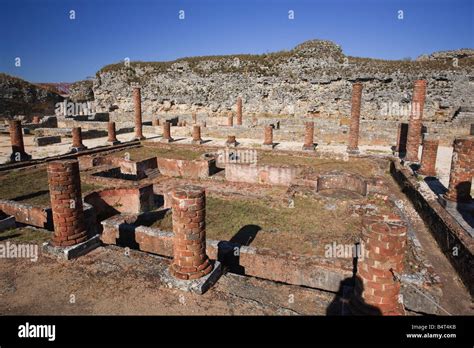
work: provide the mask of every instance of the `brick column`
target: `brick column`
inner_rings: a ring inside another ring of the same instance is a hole
[[[34,117],[33,115],[32,123],[35,124],[39,124],[41,119],[41,117],[37,115],[35,115]]]
[[[52,238],[52,245],[64,247],[71,246],[86,241],[87,237],[87,233],[84,221],[83,205],[81,191],[79,164],[77,160],[65,160],[61,161],[50,162],[47,169],[54,228],[54,234]]]
[[[358,143],[359,137],[360,116],[361,102],[362,90],[363,86],[362,83],[354,83],[352,89],[351,111],[350,128],[349,139],[349,143],[347,148],[347,152],[356,154],[359,153]]]
[[[414,84],[414,88],[411,111],[409,121],[407,140],[407,150],[405,160],[412,162],[418,162],[418,154],[419,146],[421,142],[422,120],[426,91],[426,80],[417,80]]]
[[[192,115],[193,124],[196,124],[197,122],[197,116],[196,112],[193,112]]]
[[[470,130],[470,135],[474,135],[474,122],[472,125],[471,123]]]
[[[112,145],[115,145],[120,143],[116,137],[116,131],[115,122],[108,122],[108,140],[107,142]]]
[[[160,119],[158,118],[154,118],[152,121],[152,126],[159,126],[160,124]]]
[[[231,112],[228,114],[227,121],[227,125],[231,127],[233,126],[233,115]]]
[[[237,125],[242,125],[242,99],[239,97],[237,100]]]
[[[393,214],[389,216],[367,216],[362,219],[362,244],[365,251],[364,257],[359,260],[357,268],[356,282],[353,296],[350,301],[350,307],[353,314],[372,315],[405,315],[403,305],[399,302],[400,282],[394,279],[392,271],[401,276],[407,242],[407,225],[397,216]]]
[[[263,146],[269,148],[273,148],[273,127],[270,125],[266,125],[264,129],[264,139]]]
[[[408,129],[408,124],[406,123],[400,123],[398,126],[397,143],[395,148],[395,152],[400,153],[398,154],[404,156],[406,152],[406,148]]]
[[[161,140],[163,142],[169,143],[169,142],[173,141],[173,138],[171,136],[171,124],[169,121],[165,121],[164,123],[163,121],[163,136]]]
[[[202,138],[201,137],[201,129],[199,125],[194,125],[193,127],[192,138],[193,136],[192,143],[195,144],[202,144],[203,142]]]
[[[304,141],[303,150],[314,150],[314,122],[305,122],[305,134]]]
[[[213,267],[206,253],[205,202],[205,193],[204,189],[196,186],[187,185],[176,189],[172,193],[172,209],[173,231],[174,235],[173,240],[173,262],[170,268],[170,274],[179,279],[188,280],[201,278],[211,272]]]
[[[421,159],[421,166],[417,173],[427,176],[436,176],[436,163],[439,140],[432,138],[426,137],[423,142],[422,154]]]
[[[72,146],[71,151],[74,152],[78,152],[84,150],[88,148],[83,144],[82,139],[82,134],[81,127],[73,127],[72,130]]]
[[[146,138],[143,136],[142,127],[142,120],[141,99],[141,89],[138,87],[134,87],[133,90],[134,113],[135,119],[135,138],[141,140]]]
[[[23,133],[21,123],[21,121],[17,120],[11,120],[9,123],[9,128],[12,151],[10,156],[10,160],[15,162],[19,161],[23,161],[31,159],[31,155],[27,154],[25,151],[23,139]]]
[[[472,183],[472,178],[474,175],[474,136],[467,136],[465,137],[454,139],[449,183],[448,190],[444,196],[447,200],[464,203],[465,202],[470,202],[472,198],[470,194]]]
[[[230,135],[228,137],[227,135],[227,140],[225,144],[227,146],[235,146],[233,147],[237,146],[236,136]]]

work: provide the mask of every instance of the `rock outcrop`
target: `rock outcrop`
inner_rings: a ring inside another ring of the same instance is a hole
[[[35,114],[44,115],[50,115],[54,114],[55,104],[61,102],[64,98],[58,94],[54,93],[47,89],[30,83],[24,80],[4,74],[0,73],[0,118],[7,119],[11,118],[16,115],[24,115],[29,117]]]
[[[469,50],[464,50],[433,54],[426,59],[414,61],[391,61],[345,56],[341,48],[330,41],[313,40],[300,44],[291,50],[259,55],[238,55],[183,58],[170,62],[142,62],[120,63],[106,66],[97,73],[93,86],[93,94],[99,111],[114,111],[115,115],[130,119],[133,108],[131,84],[139,84],[142,88],[142,104],[143,116],[146,121],[162,113],[188,114],[193,111],[218,114],[234,110],[237,97],[242,96],[245,114],[272,115],[311,115],[326,118],[341,118],[350,115],[351,82],[359,81],[364,83],[361,119],[398,120],[407,120],[414,80],[422,78],[428,81],[424,120],[442,122],[450,120],[459,108],[474,106],[474,57]]]

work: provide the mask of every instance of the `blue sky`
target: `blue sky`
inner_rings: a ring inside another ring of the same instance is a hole
[[[474,0],[101,0],[0,0],[0,71],[35,82],[71,82],[91,76],[104,65],[121,61],[128,56],[132,61],[164,61],[186,56],[244,53],[262,53],[287,49],[309,39],[329,39],[341,45],[346,55],[391,59],[400,59],[440,50],[463,48],[474,48]],[[294,10],[295,20],[288,20],[288,10]],[[180,20],[178,16],[180,10],[185,10],[185,20]],[[69,10],[75,10],[75,20],[69,19]],[[21,58],[21,67],[15,67],[15,57]],[[397,19],[399,9],[403,11],[404,19]]]

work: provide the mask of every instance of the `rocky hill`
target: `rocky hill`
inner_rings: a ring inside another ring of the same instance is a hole
[[[453,50],[446,54],[431,55],[428,59],[392,61],[345,56],[340,46],[329,41],[313,40],[300,44],[291,50],[259,55],[237,55],[182,58],[171,62],[142,62],[120,63],[106,66],[97,72],[93,87],[94,98],[101,112],[116,109],[115,113],[127,115],[133,110],[131,84],[139,84],[142,88],[142,108],[145,119],[167,112],[181,114],[196,111],[218,114],[235,108],[235,101],[238,96],[243,97],[245,113],[249,114],[294,115],[318,115],[325,118],[338,118],[349,115],[350,107],[351,83],[357,80],[364,82],[362,117],[366,119],[403,119],[407,118],[414,79],[428,79],[427,101],[425,111],[425,119],[441,121],[449,120],[460,107],[474,106],[474,50],[464,50],[457,56]]]
[[[1,73],[0,74],[0,118],[4,119],[8,119],[16,115],[23,115],[30,116],[34,114],[49,115],[54,114],[55,104],[62,101],[64,99],[60,95],[40,86],[32,84],[24,80]]]

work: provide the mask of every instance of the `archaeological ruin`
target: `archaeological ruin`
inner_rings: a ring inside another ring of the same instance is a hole
[[[258,75],[255,64],[266,64],[247,57],[200,58],[166,63],[163,67],[132,63],[132,68],[113,65],[102,68],[89,88],[96,109],[69,113],[67,104],[79,102],[73,90],[56,113],[25,110],[22,116],[14,109],[1,127],[3,148],[0,152],[0,238],[40,245],[39,261],[29,274],[61,273],[57,293],[64,297],[71,292],[92,302],[106,293],[113,297],[141,288],[129,308],[122,307],[117,313],[177,314],[181,310],[173,305],[158,307],[151,298],[174,296],[194,309],[184,314],[270,314],[367,315],[474,314],[468,304],[474,292],[474,208],[472,180],[474,172],[474,113],[473,90],[474,54],[461,58],[457,69],[450,70],[448,62],[432,58],[418,62],[364,62],[362,58],[345,57],[338,46],[326,41],[311,41],[297,46],[293,51],[266,55],[277,74]],[[322,75],[313,52],[319,52],[339,68]],[[84,302],[88,311],[54,308],[57,313],[102,313],[104,308]],[[297,63],[299,76],[283,75],[289,65]],[[216,96],[212,100],[194,85],[206,86]],[[94,286],[101,290],[93,295],[84,289]],[[26,282],[17,284],[20,292],[29,287]],[[270,85],[282,84],[278,94]],[[235,75],[245,65],[248,73]]]

